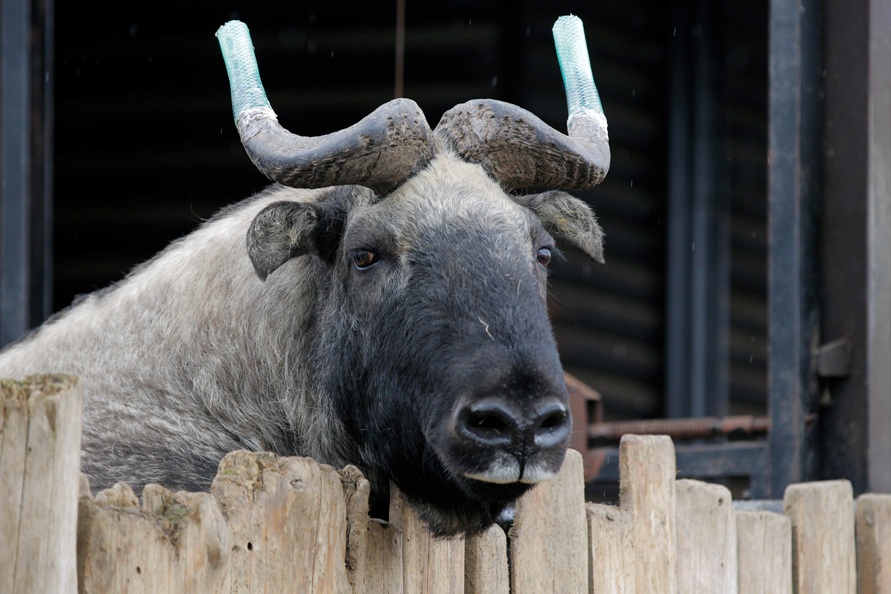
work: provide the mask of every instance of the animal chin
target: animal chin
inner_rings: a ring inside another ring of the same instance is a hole
[[[519,483],[534,485],[554,477],[556,472],[539,464],[529,465],[522,469],[515,459],[512,464],[506,464],[499,462],[493,464],[483,471],[473,471],[464,473],[465,478],[486,483],[503,485]]]

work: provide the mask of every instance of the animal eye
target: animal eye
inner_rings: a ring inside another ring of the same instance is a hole
[[[546,247],[541,247],[537,252],[536,256],[537,260],[543,267],[547,268],[552,258],[552,252],[550,248]]]
[[[361,270],[365,270],[378,262],[379,256],[375,252],[368,250],[361,249],[353,252],[350,257],[352,262],[356,269]]]

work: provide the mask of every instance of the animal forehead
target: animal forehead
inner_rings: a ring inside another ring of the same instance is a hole
[[[466,163],[454,157],[438,157],[426,168],[385,199],[366,210],[362,217],[362,225],[377,228],[380,232],[410,241],[415,238],[435,232],[438,236],[443,233],[488,232],[528,239],[538,222],[529,210],[514,202],[478,165]]]

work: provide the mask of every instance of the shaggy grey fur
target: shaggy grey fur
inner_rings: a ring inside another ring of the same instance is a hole
[[[357,463],[381,490],[390,478],[406,490],[438,534],[480,530],[493,521],[504,505],[478,509],[463,503],[444,513],[449,501],[426,504],[441,492],[410,490],[422,459],[435,477],[459,464],[475,464],[486,473],[486,460],[446,461],[434,436],[464,388],[423,400],[428,391],[448,382],[460,387],[468,374],[482,377],[491,370],[520,370],[517,386],[546,386],[553,398],[565,398],[553,337],[545,313],[546,273],[535,261],[537,250],[557,238],[600,259],[602,234],[587,206],[563,193],[513,200],[478,166],[445,151],[393,193],[381,198],[367,188],[347,187],[307,191],[277,186],[227,209],[110,288],[85,297],[0,355],[0,377],[18,377],[47,372],[80,375],[85,389],[81,466],[96,490],[124,480],[138,489],[152,481],[172,488],[207,489],[224,454],[235,449],[265,450],[287,455],[302,454],[336,467]],[[528,475],[547,477],[558,469],[565,446],[527,462]],[[353,251],[374,248],[382,260],[368,275],[357,272],[350,258]]]

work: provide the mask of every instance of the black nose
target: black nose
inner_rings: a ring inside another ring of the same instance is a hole
[[[462,437],[481,446],[502,449],[510,449],[526,453],[558,446],[567,440],[571,427],[571,418],[566,406],[559,401],[551,400],[537,403],[523,410],[502,398],[488,397],[460,407],[455,419],[455,431]]]

